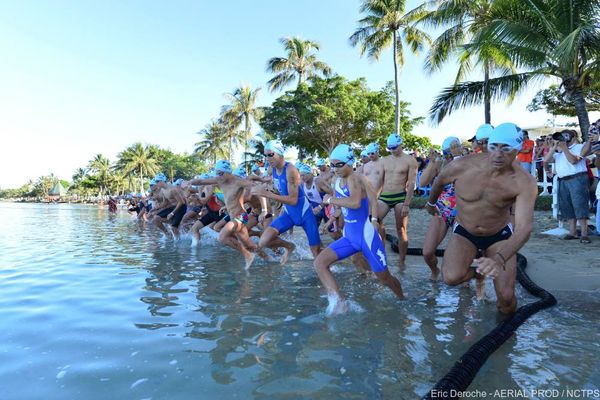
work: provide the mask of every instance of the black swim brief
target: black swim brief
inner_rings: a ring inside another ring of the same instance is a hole
[[[501,241],[506,240],[512,236],[513,230],[512,226],[510,223],[503,228],[495,234],[488,236],[480,236],[474,235],[469,232],[456,221],[453,228],[453,232],[459,235],[464,237],[468,240],[482,253],[488,248],[495,243]]]

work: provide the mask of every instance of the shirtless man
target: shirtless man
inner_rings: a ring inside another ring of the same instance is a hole
[[[185,197],[179,187],[170,185],[166,183],[166,176],[160,172],[154,179],[153,192],[161,203],[160,208],[155,211],[152,223],[161,230],[168,237],[169,233],[163,224],[170,221],[172,233],[175,239],[179,239],[179,226],[183,217],[187,210],[187,206]]]
[[[254,188],[253,194],[277,201],[283,204],[283,211],[262,234],[259,243],[259,248],[270,247],[280,234],[285,232],[294,226],[302,226],[306,234],[313,257],[317,256],[321,248],[321,243],[316,220],[309,203],[306,198],[300,176],[296,167],[284,159],[284,148],[280,141],[272,140],[265,144],[264,154],[272,168],[272,175],[273,185],[279,194],[274,193],[263,188]],[[282,265],[286,262],[291,252],[295,249],[295,245],[284,245],[285,251],[281,261]]]
[[[377,197],[368,180],[362,175],[353,173],[352,166],[355,160],[352,150],[347,144],[340,144],[330,154],[330,162],[335,171],[336,178],[334,182],[335,196],[326,196],[325,204],[341,205],[346,223],[343,237],[334,242],[316,257],[314,265],[320,279],[330,298],[329,313],[340,313],[345,311],[346,307],[336,282],[330,270],[330,266],[335,262],[362,251],[368,261],[371,268],[382,284],[388,287],[400,298],[404,298],[400,282],[388,271],[384,245],[378,233],[378,219],[370,216],[377,215]]]
[[[222,243],[240,252],[245,257],[245,268],[248,269],[251,265],[255,257],[256,245],[250,240],[246,227],[248,216],[243,207],[243,196],[245,189],[253,186],[252,182],[241,178],[232,174],[232,166],[227,160],[219,160],[215,166],[216,175],[214,178],[202,179],[196,179],[189,182],[193,185],[218,185],[223,192],[225,205],[229,216],[229,220],[220,231],[218,240]]]
[[[507,123],[497,126],[491,133],[488,144],[488,153],[475,155],[454,160],[445,167],[434,182],[426,209],[432,215],[438,213],[437,208],[433,207],[446,184],[454,183],[458,213],[453,228],[454,235],[450,238],[443,260],[444,281],[451,285],[457,285],[473,278],[476,272],[494,279],[498,310],[504,314],[513,314],[518,303],[515,294],[516,264],[516,253],[526,242],[532,230],[534,205],[537,195],[537,185],[534,178],[514,162],[523,141],[521,131],[513,124]],[[514,233],[510,222],[510,206],[516,202],[516,222]],[[470,268],[473,261],[478,268]]]
[[[366,148],[361,151],[360,155],[360,159],[361,165],[360,165],[356,168],[356,172],[362,174],[364,174],[364,166],[370,161],[370,157],[369,156]]]
[[[392,132],[387,139],[387,148],[391,154],[383,158],[383,185],[382,190],[379,196],[379,220],[383,221],[391,209],[394,210],[400,257],[399,262],[399,267],[404,267],[408,244],[407,230],[409,207],[414,191],[417,172],[418,164],[414,157],[403,153],[402,146],[402,138],[397,134]],[[382,222],[380,231],[382,238],[385,238],[385,233]]]
[[[191,232],[193,236],[192,242],[192,246],[196,246],[200,240],[200,231],[205,227],[218,222],[222,220],[224,216],[220,211],[223,206],[224,208],[224,197],[222,192],[216,193],[214,191],[214,185],[203,185],[199,196],[205,208],[205,209],[199,220],[195,222],[191,229]],[[216,177],[216,173],[202,174],[198,178],[204,180]]]
[[[383,161],[384,160],[380,159],[379,152],[380,149],[378,143],[370,143],[365,150],[369,158],[369,162],[363,166],[363,173],[369,181],[374,189],[378,197],[383,187],[383,182],[384,170]]]

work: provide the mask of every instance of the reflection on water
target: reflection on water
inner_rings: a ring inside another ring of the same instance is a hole
[[[364,310],[333,318],[324,317],[327,303],[309,260],[294,260],[284,267],[259,262],[247,273],[239,256],[205,239],[198,250],[190,247],[190,241],[161,243],[157,235],[123,212],[115,216],[95,207],[60,205],[53,206],[0,204],[0,217],[5,224],[0,233],[0,282],[2,319],[0,329],[0,390],[2,399],[44,398],[57,399],[153,398],[158,399],[213,398],[376,398],[415,398],[424,394],[454,363],[463,352],[497,324],[494,303],[477,303],[469,288],[454,289],[427,280],[428,273],[420,259],[410,259],[407,273],[401,279],[410,299],[401,302],[371,279],[357,276],[350,265],[342,263],[336,268],[342,291]],[[590,293],[557,293],[560,306],[534,316],[488,361],[469,389],[595,388],[599,380],[598,299]],[[533,299],[520,293],[521,304]]]

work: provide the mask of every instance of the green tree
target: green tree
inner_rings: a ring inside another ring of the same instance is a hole
[[[196,154],[190,155],[186,153],[182,154],[173,153],[171,150],[158,148],[156,154],[159,170],[164,172],[172,182],[173,181],[178,178],[188,179],[201,172],[206,171],[206,166]]]
[[[287,92],[274,101],[271,107],[266,107],[264,117],[260,123],[267,134],[274,135],[288,145],[297,146],[301,152],[300,159],[316,153],[325,157],[337,144],[344,143],[359,145],[375,141],[383,144],[395,125],[395,113],[393,88],[391,84],[379,91],[372,91],[367,87],[365,78],[349,81],[339,75],[327,78],[311,78],[310,85],[304,82],[295,92]],[[407,108],[409,103],[401,103],[401,109],[403,136],[408,135],[414,124],[419,123],[421,119],[411,119]]]
[[[418,21],[423,25],[438,28],[446,28],[433,42],[426,58],[425,67],[426,72],[431,73],[441,70],[448,61],[453,58],[458,61],[459,66],[454,83],[457,84],[464,80],[473,70],[476,65],[481,68],[484,78],[484,119],[485,123],[491,124],[491,95],[487,86],[491,75],[495,72],[503,75],[517,72],[506,49],[496,45],[494,41],[483,43],[476,47],[466,46],[479,32],[493,22],[496,15],[493,9],[495,0],[442,0],[435,3],[435,8]],[[444,115],[440,113],[432,115],[438,119],[434,122],[440,122]]]
[[[274,57],[268,60],[266,71],[276,75],[267,82],[271,91],[280,90],[289,84],[293,79],[297,79],[297,88],[304,81],[310,77],[322,75],[328,76],[332,73],[329,66],[323,62],[319,61],[314,52],[320,50],[320,46],[317,42],[303,39],[298,37],[288,37],[279,39],[286,53],[286,57]]]
[[[445,89],[437,97],[431,109],[432,113],[439,115],[449,115],[454,110],[483,103],[487,89],[492,100],[501,100],[515,95],[526,88],[529,83],[550,77],[557,78],[560,82],[560,87],[573,104],[584,139],[587,139],[589,121],[584,94],[591,84],[591,75],[600,69],[600,30],[598,22],[598,16],[600,12],[600,0],[496,0],[494,7],[495,19],[470,42],[469,47],[473,48],[493,42],[499,47],[507,50],[513,63],[521,72],[491,78],[486,85],[484,81],[464,82]]]
[[[229,130],[221,121],[217,120],[218,121],[213,121],[200,131],[197,133],[203,137],[199,142],[195,143],[194,153],[203,158],[215,164],[218,159],[231,159],[232,155],[232,138],[229,137]]]
[[[414,26],[415,22],[419,20],[425,13],[420,9],[405,14],[405,0],[363,0],[360,11],[367,15],[358,21],[358,29],[350,36],[349,40],[352,46],[360,45],[361,56],[367,53],[368,57],[374,60],[378,60],[383,52],[392,45],[393,56],[395,91],[395,131],[401,134],[401,110],[399,78],[400,70],[404,64],[404,42],[408,45],[413,53],[418,54],[431,40],[427,34]]]
[[[256,104],[258,92],[261,90],[259,88],[252,90],[248,85],[237,87],[233,93],[226,93],[226,97],[230,100],[230,104],[223,106],[222,111],[222,119],[227,127],[232,130],[237,131],[241,128],[241,135],[244,141],[244,153],[248,152],[248,141],[251,131],[251,127],[252,121],[258,122],[260,118],[262,110]]]
[[[532,111],[544,110],[550,114],[555,116],[560,115],[573,117],[577,115],[573,103],[564,94],[558,85],[551,85],[551,86],[538,92],[527,107],[527,111]],[[595,83],[587,89],[584,96],[586,101],[586,109],[589,111],[600,111],[600,81],[595,81]]]
[[[108,186],[110,178],[110,169],[111,171],[110,161],[101,154],[97,154],[88,164],[89,171],[93,173],[96,177],[97,182],[99,187],[99,197],[102,197]]]
[[[135,176],[139,179],[139,184],[140,192],[143,192],[144,188],[144,178],[156,174],[158,171],[158,162],[156,156],[156,146],[144,145],[138,141],[117,155],[116,170],[122,177]]]

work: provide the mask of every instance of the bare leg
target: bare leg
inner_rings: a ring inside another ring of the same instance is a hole
[[[448,227],[443,219],[438,216],[431,217],[431,220],[425,238],[423,246],[423,256],[425,261],[431,270],[431,280],[437,280],[440,271],[438,267],[438,260],[435,254],[436,249],[443,240],[448,230]]]
[[[517,306],[517,300],[515,294],[516,268],[516,254],[514,256],[508,259],[505,266],[505,270],[501,270],[497,277],[493,279],[497,300],[497,308],[500,313],[509,315],[514,314]],[[502,241],[495,243],[486,250],[486,257],[491,257],[502,247]]]
[[[157,215],[152,219],[152,224],[161,230],[165,235],[165,236],[169,236],[169,231],[165,228],[164,223],[163,223],[165,219],[162,218]]]
[[[390,288],[399,299],[405,299],[402,289],[401,285],[398,279],[395,277],[387,270],[380,272],[375,272],[375,274],[379,280],[381,284]]]
[[[344,312],[346,308],[343,297],[340,294],[338,286],[333,275],[330,270],[331,265],[338,260],[336,253],[327,247],[314,259],[314,266],[321,282],[330,298],[330,302],[335,306],[331,312],[335,314]]]
[[[470,267],[477,254],[477,250],[473,244],[465,238],[457,234],[453,234],[450,239],[444,255],[442,266],[444,282],[452,286],[467,282],[475,276],[475,269]]]
[[[386,235],[384,223],[384,220],[390,210],[390,207],[384,202],[380,200],[378,200],[378,211],[379,213],[378,218],[380,222],[379,224],[380,228],[379,233],[383,242],[385,243],[386,239]]]
[[[357,270],[361,275],[366,276],[370,274],[372,272],[369,264],[362,251],[351,256],[352,261]]]
[[[404,268],[406,256],[408,248],[407,223],[408,225],[408,215],[404,216],[401,214],[404,203],[399,204],[395,205],[394,210],[397,235],[398,235],[399,255],[400,256],[399,265],[400,268]]]
[[[253,260],[254,260],[255,254],[249,251],[245,248],[241,244],[235,236],[235,222],[229,220],[221,230],[219,236],[219,242],[220,242],[240,252],[244,256],[246,264],[246,269],[250,266]]]
[[[283,240],[278,237],[279,233],[275,228],[269,227],[264,230],[264,231],[260,238],[258,247],[262,249],[262,248],[267,247],[271,248],[280,247],[284,247],[284,253],[282,256],[280,263],[282,265],[286,263],[291,253],[295,248],[294,244]]]
[[[197,242],[196,243],[200,241],[201,236],[200,231],[204,228],[204,224],[200,221],[196,221],[193,225],[191,229],[191,232],[194,238]]]

